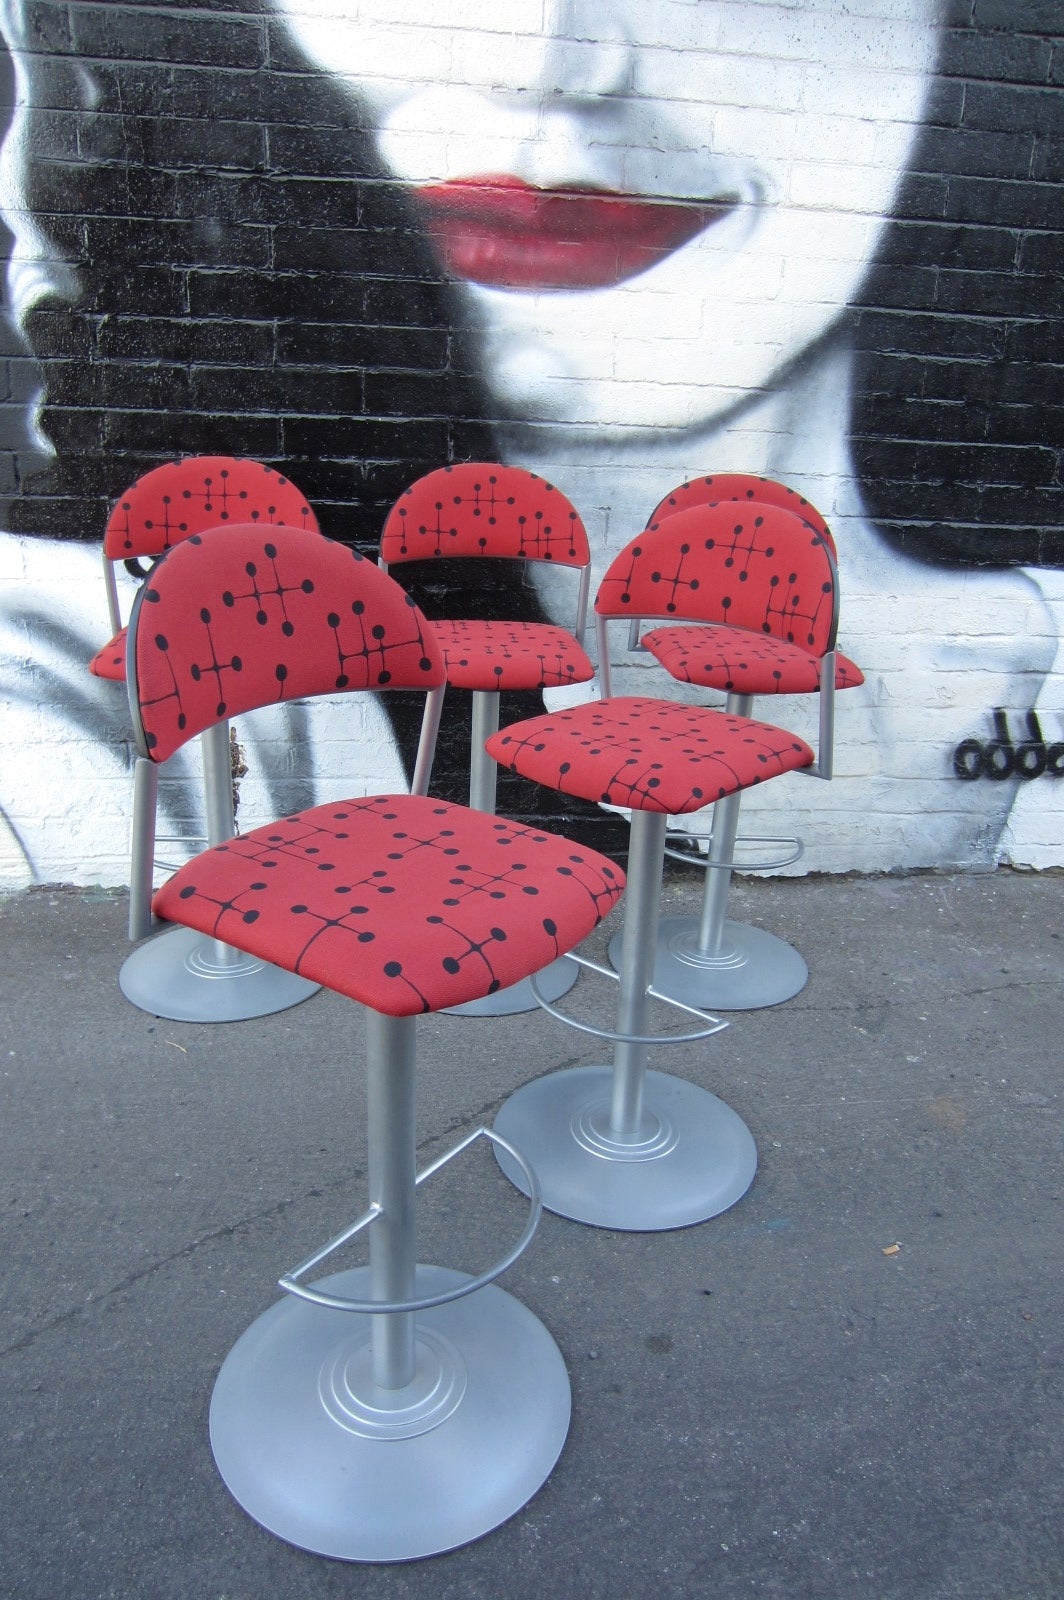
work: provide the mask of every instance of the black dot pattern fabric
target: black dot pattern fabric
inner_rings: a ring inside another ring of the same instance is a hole
[[[822,536],[835,555],[835,543],[829,527],[820,511],[802,495],[779,481],[751,474],[732,473],[710,475],[690,480],[669,492],[659,503],[648,519],[647,527],[656,527],[668,516],[695,506],[717,506],[727,502],[771,506],[790,511]]]
[[[641,636],[641,644],[676,680],[738,694],[790,694],[819,692],[821,657],[773,637],[763,637],[744,629],[719,626],[686,625],[654,629]],[[840,652],[835,657],[835,689],[853,688],[864,681],[863,674],[854,662]]]
[[[591,681],[595,668],[583,648],[563,629],[545,624],[469,621],[433,622],[433,627],[444,656],[448,682],[453,687],[476,691],[538,689]]]
[[[162,918],[192,927],[397,1017],[440,1009],[490,994],[538,970],[582,940],[611,908],[624,888],[624,875],[610,860],[553,835],[438,800],[392,795],[320,806],[291,816],[210,850],[180,869],[155,896],[154,909]]]
[[[274,469],[253,460],[220,456],[186,458],[161,465],[138,479],[119,499],[112,512],[104,535],[104,553],[111,561],[157,556],[192,535],[235,522],[291,525],[309,531],[318,531],[317,518],[299,489]],[[89,671],[96,676],[118,682],[125,682],[127,629],[123,628],[89,660]]]
[[[583,567],[591,560],[586,529],[567,497],[542,478],[522,468],[481,462],[437,469],[410,485],[387,517],[380,548],[381,559],[389,565],[439,557],[493,557]],[[433,622],[444,654],[450,686],[472,691],[535,690],[591,680],[595,672],[591,661],[577,640],[559,626],[523,621],[449,619]]]
[[[795,644],[819,656],[834,645],[837,610],[834,575],[823,537],[787,511],[769,507],[695,507],[670,516],[632,541],[615,559],[602,580],[595,607],[599,615],[675,618],[722,623]]]
[[[138,709],[144,751],[160,762],[192,736],[226,716],[282,701],[338,691],[439,687],[445,680],[443,660],[431,629],[412,599],[370,560],[320,534],[246,524],[191,537],[169,551],[155,567],[138,595],[131,621],[128,663],[132,698]]]
[[[544,479],[524,469],[480,461],[437,469],[416,481],[400,497],[386,519],[380,546],[380,557],[389,564],[440,557],[496,557],[550,562],[577,567],[589,562],[589,546],[583,522],[565,495]]]
[[[485,744],[490,755],[502,765],[560,792],[607,804],[677,815],[696,811],[725,796],[813,762],[815,753],[804,740],[770,725],[720,712],[649,698],[620,696],[523,721],[493,735]]]
[[[164,464],[143,475],[118,499],[105,528],[104,553],[112,560],[158,555],[191,535],[218,526],[257,522],[288,525],[317,532],[317,519],[301,491],[291,481],[271,467],[249,459],[218,456],[185,458]]]

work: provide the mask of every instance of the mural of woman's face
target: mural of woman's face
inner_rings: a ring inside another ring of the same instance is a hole
[[[910,150],[934,64],[937,0],[880,0],[869,8],[840,0],[512,0],[503,7],[467,0],[274,0],[307,58],[348,85],[364,108],[385,168],[406,185],[446,268],[465,289],[485,347],[485,379],[517,418],[590,426],[598,435],[703,425],[762,393],[833,324],[862,277]]]

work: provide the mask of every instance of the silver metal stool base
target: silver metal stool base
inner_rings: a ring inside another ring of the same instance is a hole
[[[228,947],[220,958],[218,941],[185,927],[173,927],[149,938],[135,948],[120,968],[119,983],[124,996],[135,1006],[153,1015],[183,1022],[221,1022],[243,1020],[272,1014],[296,1005],[319,991],[320,985]]]
[[[558,1459],[568,1430],[571,1402],[567,1370],[553,1338],[529,1309],[498,1287],[493,1285],[415,1317],[416,1372],[404,1390],[382,1390],[372,1382],[370,1356],[371,1315],[329,1310],[289,1297],[269,1309],[240,1338],[221,1367],[210,1409],[211,1443],[218,1469],[234,1498],[255,1521],[293,1545],[336,1559],[384,1563],[425,1557],[467,1543],[509,1519],[537,1492]],[[370,1295],[369,1268],[359,1268],[324,1279],[316,1287],[358,1299]],[[469,1280],[443,1267],[417,1267],[415,1294],[428,1297]]]
[[[700,922],[696,917],[664,917],[659,921],[652,987],[677,1001],[711,1011],[758,1009],[782,1003],[802,991],[808,980],[808,968],[801,954],[782,939],[759,928],[729,920],[724,922],[719,955],[712,958],[699,953]],[[609,960],[614,969],[620,971],[623,945],[623,929],[609,944]]]
[[[536,1010],[538,1004],[527,978],[480,999],[446,1009],[446,1014],[460,1016],[494,1016],[511,1015]],[[574,985],[579,975],[579,967],[563,958],[552,963],[535,975],[538,988],[548,1001],[553,1002],[565,996]]]
[[[741,1118],[721,1100],[688,1081],[650,1070],[645,1076],[642,1129],[638,1143],[621,1145],[612,1140],[609,1129],[613,1068],[595,1065],[556,1072],[525,1085],[502,1105],[494,1129],[522,1151],[539,1180],[543,1203],[551,1211],[580,1222],[625,1231],[656,1231],[691,1225],[722,1213],[741,1198],[756,1175],[757,1155],[753,1137]],[[506,1176],[527,1194],[527,1186],[516,1164],[498,1148],[495,1153]]]

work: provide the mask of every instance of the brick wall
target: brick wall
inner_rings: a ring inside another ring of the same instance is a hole
[[[2,181],[11,244],[0,455],[6,541],[0,553],[0,688],[9,710],[0,803],[8,824],[6,876],[122,881],[129,748],[121,699],[85,679],[81,663],[100,641],[106,618],[91,547],[115,496],[138,472],[173,454],[221,450],[274,462],[304,487],[328,533],[372,550],[385,509],[410,479],[442,461],[503,456],[547,473],[573,496],[591,530],[598,570],[681,477],[721,470],[764,471],[801,487],[830,518],[840,545],[844,647],[865,666],[867,687],[839,700],[839,775],[831,786],[793,778],[757,796],[753,816],[798,813],[809,849],[803,865],[838,870],[1015,860],[1064,865],[1064,690],[1058,664],[1064,566],[1060,166],[1064,147],[1064,13],[1046,0],[960,0],[935,29],[933,0],[724,0],[720,5],[553,3],[494,8],[456,0],[437,17],[397,0],[362,6],[362,37],[351,41],[345,4],[8,2],[0,10],[16,67]],[[407,157],[492,174],[515,148],[542,186],[601,182],[667,199],[726,199],[724,219],[659,266],[610,288],[481,289],[444,269],[401,165]],[[537,616],[559,608],[557,594],[486,568],[414,579],[427,609]],[[318,732],[318,782],[328,788],[398,773],[387,724],[375,730],[368,762],[339,721]],[[461,798],[467,745],[466,708],[452,697],[439,784]],[[283,759],[265,736],[245,805],[269,810]],[[531,816],[556,811],[549,795],[509,782],[500,805]],[[462,103],[433,143],[440,87],[475,92],[484,115]],[[566,806],[570,827],[616,839],[610,820]],[[808,731],[811,709],[759,705],[759,712]],[[327,12],[325,61],[314,22]],[[503,717],[537,709],[515,698]],[[691,186],[712,169],[712,194]]]

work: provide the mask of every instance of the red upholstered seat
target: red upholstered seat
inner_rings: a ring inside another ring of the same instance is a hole
[[[416,1014],[480,1000],[557,959],[590,932],[621,895],[625,875],[607,859],[546,833],[425,796],[446,678],[442,657],[429,623],[392,577],[350,550],[304,530],[237,525],[185,540],[155,564],[130,622],[130,691],[137,748],[135,837],[142,845],[133,885],[147,899],[159,762],[202,728],[218,766],[229,749],[222,719],[294,695],[380,689],[426,691],[411,793],[331,801],[223,841],[179,870],[150,900],[157,915],[176,924],[187,973],[229,945],[260,959],[231,965],[264,974],[267,984],[317,982],[364,1004],[369,1206],[358,1220],[278,1281],[292,1295],[241,1339],[222,1367],[211,1404],[211,1444],[224,1479],[252,1516],[290,1542],[338,1560],[402,1561],[464,1545],[520,1508],[555,1464],[569,1420],[570,1395],[561,1355],[530,1313],[490,1284],[527,1244],[541,1209],[531,1168],[512,1142],[481,1126],[415,1176]],[[418,1183],[482,1135],[517,1160],[535,1195],[519,1244],[478,1276],[416,1265],[415,1214]],[[334,1250],[371,1225],[368,1268],[307,1279]],[[341,1049],[350,1051],[350,1027],[336,1030]]]
[[[589,681],[595,675],[593,666],[585,651],[567,631],[549,624],[458,620],[437,622],[432,624],[444,656],[448,682],[453,687],[477,691],[540,689]]]
[[[511,1097],[500,1114],[496,1129],[526,1147],[539,1177],[545,1204],[565,1215],[596,1225],[648,1231],[681,1226],[718,1214],[742,1195],[755,1173],[756,1153],[750,1133],[734,1114],[702,1089],[647,1072],[649,996],[668,993],[657,983],[658,910],[669,818],[714,808],[714,819],[737,803],[740,792],[777,776],[814,765],[814,751],[801,737],[745,716],[651,697],[612,694],[607,617],[683,616],[682,601],[700,590],[699,575],[686,540],[671,541],[666,531],[683,513],[627,546],[612,563],[596,597],[603,699],[534,717],[495,732],[486,741],[486,751],[497,763],[563,794],[630,810],[629,891],[624,931],[611,942],[610,959],[619,976],[613,1067],[574,1068],[540,1078]],[[770,581],[765,582],[765,601],[780,604]],[[730,574],[729,551],[721,551],[719,563]],[[719,1024],[706,1015],[707,1034]]]
[[[430,798],[394,794],[315,807],[219,846],[181,868],[154,897],[154,909],[161,917],[184,923],[395,1017],[436,1010],[488,995],[545,966],[591,931],[621,895],[625,875],[607,859],[553,835]]]
[[[556,790],[593,801],[673,815],[699,810],[721,798],[775,776],[810,765],[815,753],[804,740],[770,725],[721,712],[649,698],[620,696],[523,721],[492,736],[486,745],[490,755],[502,765]]]
[[[836,650],[839,603],[835,551],[822,517],[784,486],[758,478],[730,475],[685,484],[662,500],[651,524],[617,555],[604,576],[596,599],[602,688],[609,704],[611,680],[607,627],[609,619],[627,619],[630,645],[649,651],[675,679],[727,693],[727,715],[741,726],[759,694],[818,694],[818,748],[787,746],[788,734],[777,734],[789,763],[825,780],[832,775],[835,689],[861,683],[862,673]],[[656,989],[683,1003],[715,1009],[744,1009],[776,1004],[798,993],[809,975],[803,959],[783,940],[725,917],[727,889],[735,863],[741,793],[747,785],[739,779],[705,798],[715,802],[706,862],[704,905],[700,918],[670,918],[656,949],[653,963]],[[760,842],[786,846],[786,853],[746,864],[776,871],[802,854],[798,839]],[[640,638],[646,620],[661,621]],[[616,966],[620,949],[614,944],[610,956]],[[774,775],[767,762],[761,776]]]
[[[119,497],[107,523],[103,543],[104,564],[157,556],[191,536],[215,527],[244,523],[293,526],[317,532],[317,519],[299,488],[277,470],[255,460],[225,456],[196,456],[168,462],[147,472]],[[99,678],[125,682],[126,628],[122,629],[90,659],[89,671]],[[112,577],[112,605],[118,605]]]
[[[657,628],[643,635],[640,642],[675,679],[731,693],[747,695],[816,693],[820,686],[820,657],[784,640],[725,625],[708,627],[692,626]],[[835,668],[835,689],[854,687],[864,682],[863,672],[849,658],[837,652]]]
[[[584,523],[565,495],[544,479],[525,469],[487,461],[437,468],[408,487],[389,512],[381,538],[380,561],[386,566],[445,557],[483,557],[546,563],[589,571],[590,552]],[[595,668],[576,638],[561,628],[539,623],[447,619],[433,622],[444,654],[450,686],[478,692],[537,689],[590,681]],[[577,616],[577,634],[583,631],[583,615]]]
[[[95,676],[115,682],[126,682],[126,650],[127,628],[123,627],[89,662],[89,671]]]
[[[527,976],[579,942],[620,896],[625,876],[609,860],[554,836],[417,794],[353,799],[312,808],[214,846],[179,870],[152,899],[154,912],[396,1017],[465,1003]],[[431,628],[409,595],[377,566],[346,546],[292,528],[246,525],[186,539],[155,567],[138,596],[132,619],[131,694],[142,761],[160,763],[196,734],[232,714],[292,698],[345,691],[413,688],[443,694],[444,665]]]

